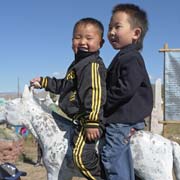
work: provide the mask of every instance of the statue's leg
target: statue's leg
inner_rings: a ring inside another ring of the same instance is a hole
[[[139,178],[135,173],[135,180],[141,180],[141,178]]]

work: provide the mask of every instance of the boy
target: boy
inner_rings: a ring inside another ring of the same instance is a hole
[[[119,51],[112,61],[107,71],[107,101],[105,105],[104,111],[106,122],[105,144],[102,151],[102,161],[105,169],[106,179],[109,180],[134,180],[134,171],[130,148],[130,137],[132,129],[144,129],[144,118],[150,115],[152,110],[153,104],[152,90],[151,85],[142,56],[140,54],[139,50],[142,49],[144,37],[148,28],[146,13],[137,6],[132,4],[120,4],[115,6],[112,12],[112,16],[110,21],[108,33],[108,38],[113,48]]]
[[[75,59],[70,66],[64,79],[59,79],[47,77],[34,78],[30,83],[35,86],[40,83],[41,88],[45,88],[45,90],[56,94],[60,94],[59,103],[60,108],[71,118],[72,118],[75,125],[75,133],[73,137],[73,156],[74,162],[85,177],[90,180],[102,180],[101,176],[102,172],[100,165],[100,160],[97,154],[96,150],[96,146],[98,139],[102,136],[103,124],[102,120],[103,118],[103,106],[106,100],[106,69],[102,60],[99,56],[99,50],[103,44],[103,33],[104,29],[102,24],[98,20],[91,18],[85,18],[80,20],[75,24],[73,32],[72,47],[75,54]]]

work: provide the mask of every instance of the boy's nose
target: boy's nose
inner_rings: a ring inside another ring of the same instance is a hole
[[[80,44],[85,44],[85,42],[86,42],[84,38],[80,39],[80,43],[79,41]]]
[[[109,35],[115,35],[115,31],[113,27],[110,31],[109,29]]]
[[[81,38],[79,42],[81,44],[86,44],[86,38]]]

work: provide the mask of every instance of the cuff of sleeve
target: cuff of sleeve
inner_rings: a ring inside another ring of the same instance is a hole
[[[47,77],[43,78],[45,77],[40,77],[40,83],[42,88],[46,88],[48,83]]]
[[[99,126],[99,122],[88,122],[84,124],[84,127],[87,128],[98,128]]]

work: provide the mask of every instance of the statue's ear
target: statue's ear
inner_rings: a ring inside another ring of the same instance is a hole
[[[27,99],[28,99],[32,97],[32,90],[30,89],[29,88],[27,84],[24,86],[24,92],[23,90],[22,98]]]

